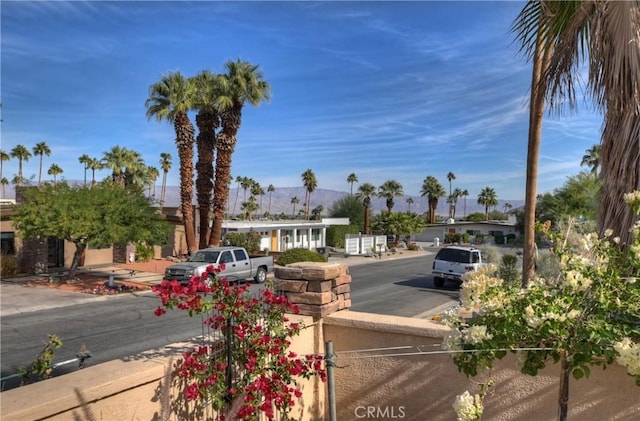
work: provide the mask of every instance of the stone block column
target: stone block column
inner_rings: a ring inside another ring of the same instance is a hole
[[[345,264],[335,263],[301,262],[283,266],[275,266],[275,273],[274,290],[284,292],[290,302],[298,306],[301,314],[316,317],[324,317],[337,311],[349,309],[351,305],[350,292],[351,277],[348,272],[348,268]]]

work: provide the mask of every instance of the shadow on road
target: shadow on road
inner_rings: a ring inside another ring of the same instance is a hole
[[[402,281],[394,282],[395,285],[406,286],[416,288],[422,288],[425,292],[436,293],[443,295],[449,296],[453,298],[458,298],[459,294],[459,287],[454,283],[447,283],[441,288],[437,288],[433,283],[433,277],[418,277]]]

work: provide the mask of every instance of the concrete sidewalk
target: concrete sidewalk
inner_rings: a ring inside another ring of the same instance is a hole
[[[62,291],[51,288],[46,288],[27,286],[24,281],[42,276],[31,275],[0,279],[0,317],[19,314],[92,302],[117,299],[129,293],[105,296],[93,295],[83,293]],[[132,280],[152,285],[161,283],[162,273],[136,271],[135,276],[129,277],[130,270],[125,267],[114,265],[95,268],[80,268],[78,272],[85,273],[90,272],[94,274],[108,278],[109,274],[114,274],[116,280]],[[383,253],[381,257],[350,256],[346,257],[342,255],[329,257],[329,262],[337,262],[352,266],[420,256],[424,255],[433,254],[435,249],[426,248],[418,251],[410,251],[404,250],[394,253]],[[152,294],[151,290],[137,293],[135,294]]]

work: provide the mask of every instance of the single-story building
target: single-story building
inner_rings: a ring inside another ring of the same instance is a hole
[[[457,221],[451,219],[442,223],[428,225],[421,234],[415,234],[415,241],[422,242],[436,242],[436,237],[440,243],[444,241],[446,234],[461,234],[468,233],[473,240],[479,233],[485,237],[493,237],[497,235],[507,236],[508,234],[512,234],[517,237],[520,235],[516,229],[516,223],[515,219],[504,221],[482,221],[478,222],[468,221]]]

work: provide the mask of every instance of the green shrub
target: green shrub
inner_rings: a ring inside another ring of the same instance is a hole
[[[326,231],[326,236],[327,240],[326,242],[327,246],[338,248],[344,248],[344,241],[346,234],[358,234],[361,230],[358,225],[334,225],[328,227]]]
[[[17,258],[15,255],[11,255],[6,253],[2,253],[1,257],[0,273],[2,277],[11,276],[17,274]]]
[[[504,241],[505,237],[504,235],[500,233],[496,233],[495,235],[494,233],[494,243],[497,245],[504,245]]]
[[[499,275],[506,283],[514,285],[521,283],[521,277],[520,273],[518,269],[518,256],[514,254],[506,254],[502,256],[501,263],[499,269]]]
[[[327,262],[327,259],[321,254],[314,251],[302,248],[293,248],[281,253],[277,261],[278,264],[284,266],[294,263],[301,262]]]
[[[471,241],[470,240],[471,235],[469,233],[465,232],[466,233],[463,233],[461,237],[462,237],[462,242],[466,244],[467,244]]]
[[[143,242],[135,243],[135,260],[138,262],[145,262],[153,259],[155,254],[154,247]]]
[[[236,247],[244,247],[248,253],[252,254],[257,253],[260,249],[260,245],[261,237],[259,233],[252,230],[248,232],[236,232],[226,233],[225,238],[225,244]]]

